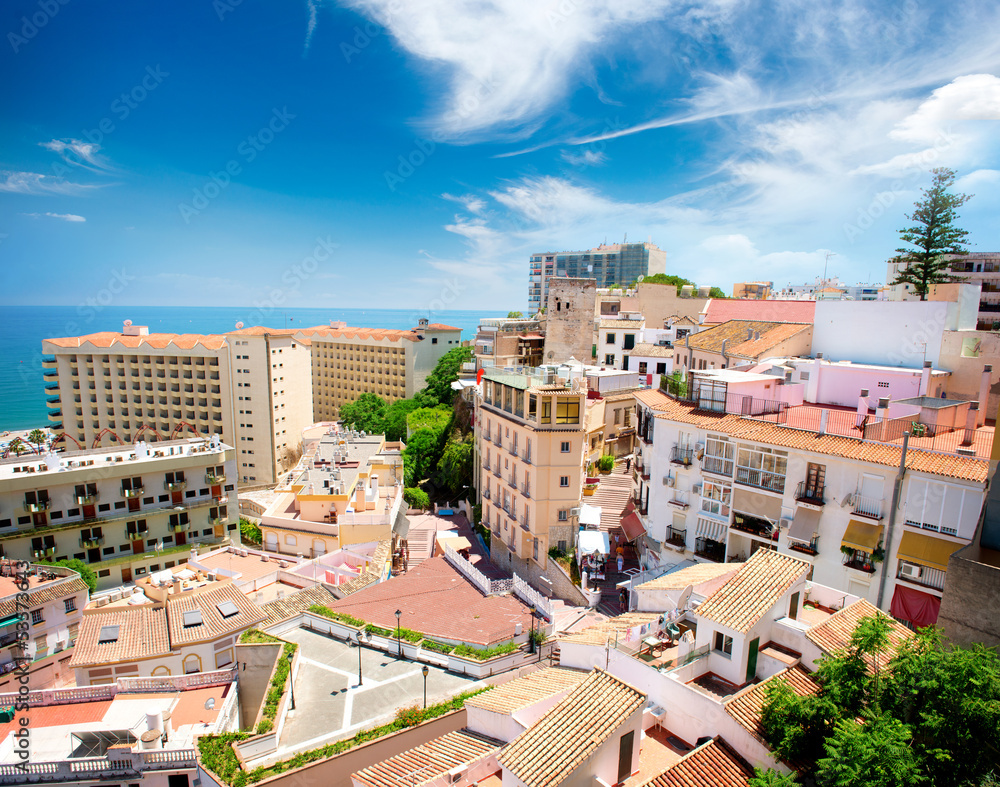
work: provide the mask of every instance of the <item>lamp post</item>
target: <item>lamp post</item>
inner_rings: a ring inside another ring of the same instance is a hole
[[[395,612],[395,614],[397,621],[397,643],[398,657],[401,658],[400,626],[400,620],[402,613],[398,608]]]
[[[359,681],[358,685],[360,688],[363,684],[362,663],[363,638],[361,630],[356,632],[356,643],[358,648],[359,662]]]
[[[422,673],[424,682],[423,685],[423,706],[425,710],[427,706],[427,677],[429,673],[429,668],[426,664],[422,668]]]
[[[529,653],[534,654],[536,645],[534,632],[535,622],[536,605],[532,605],[530,610],[531,614],[531,631],[529,637],[530,646]]]
[[[290,710],[295,710],[294,689],[294,677],[292,671],[294,653],[290,650],[286,655],[289,667],[289,678],[290,700]]]

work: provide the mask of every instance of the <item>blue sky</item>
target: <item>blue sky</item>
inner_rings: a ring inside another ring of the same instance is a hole
[[[1000,7],[984,0],[962,3],[674,2],[667,0],[349,0],[342,2],[184,1],[164,5],[7,0],[0,12],[0,102],[0,298],[9,303],[74,305],[110,291],[121,305],[259,305],[415,308],[525,308],[528,254],[647,237],[668,251],[668,271],[726,288],[746,278],[801,283],[828,269],[848,282],[883,281],[899,228],[935,165],[957,169],[960,190],[976,194],[960,214],[976,251],[999,251],[1000,181]]]

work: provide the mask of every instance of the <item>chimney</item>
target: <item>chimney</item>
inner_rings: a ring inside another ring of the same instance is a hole
[[[861,389],[857,406],[858,422],[859,426],[862,419],[868,415],[869,407],[868,403],[869,389]]]
[[[986,411],[988,407],[988,400],[992,371],[992,364],[985,364],[983,370],[979,392],[979,408],[977,418],[977,427],[985,425]]]
[[[918,393],[919,396],[925,396],[929,395],[929,385],[932,368],[932,362],[926,359],[923,363],[920,385]]]
[[[727,358],[727,349],[728,339],[724,339],[722,343],[721,349],[721,353],[723,357],[723,358]]]
[[[751,328],[747,328],[747,331],[746,340],[749,341],[753,339],[753,329]]]
[[[880,439],[884,442],[888,419],[889,397],[879,397],[878,404],[876,410],[876,415],[880,423]]]
[[[978,423],[980,406],[978,402],[974,401],[969,403],[969,407],[966,416],[965,432],[963,436],[962,445],[970,445],[973,443],[975,431]]]
[[[817,352],[816,355],[816,360],[823,360],[824,356],[824,352]]]

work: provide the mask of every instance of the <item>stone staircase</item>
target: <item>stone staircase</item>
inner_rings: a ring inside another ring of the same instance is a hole
[[[632,473],[626,473],[625,462],[619,462],[610,474],[600,476],[600,483],[593,496],[584,498],[582,502],[602,508],[600,529],[609,534],[611,557],[608,562],[604,581],[592,582],[592,586],[601,587],[602,597],[597,609],[606,615],[615,616],[620,614],[617,583],[627,579],[626,570],[639,568],[637,549],[626,541],[620,526],[621,515],[633,494]],[[617,545],[624,547],[624,558],[623,573],[617,572],[617,563],[614,556]],[[615,538],[616,533],[620,537],[616,546]]]
[[[411,530],[408,535],[407,541],[408,553],[408,571],[412,569],[431,557],[434,548],[435,530],[421,529],[419,530]]]

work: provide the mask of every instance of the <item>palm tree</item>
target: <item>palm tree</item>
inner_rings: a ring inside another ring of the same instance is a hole
[[[37,446],[40,446],[47,442],[47,437],[44,431],[40,429],[34,429],[27,435],[27,441]]]
[[[23,440],[19,437],[14,437],[10,442],[8,446],[8,452],[17,456],[30,449],[26,446]]]

